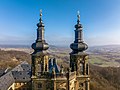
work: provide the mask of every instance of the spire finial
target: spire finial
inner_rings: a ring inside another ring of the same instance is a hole
[[[42,9],[40,9],[40,17],[42,17]]]
[[[40,23],[42,23],[42,9],[40,9]]]
[[[77,13],[78,20],[77,21],[79,25],[80,19],[80,12],[78,10]]]

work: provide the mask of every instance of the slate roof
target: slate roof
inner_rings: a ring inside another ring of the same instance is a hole
[[[57,62],[55,58],[51,59],[49,61],[49,71],[51,74],[54,67],[56,73],[59,73],[60,72],[60,68],[57,64]]]
[[[0,78],[0,90],[7,90],[9,87],[10,86],[16,81],[14,79],[12,73],[11,71],[7,73],[1,77]]]
[[[0,69],[0,77],[4,75],[10,71],[11,69],[9,67],[5,69]]]
[[[15,80],[15,82],[29,82],[31,79],[31,66],[25,61],[23,62],[12,70],[12,74]]]
[[[30,72],[22,71],[12,71],[12,74],[14,78],[15,82],[29,82],[31,80],[30,76]]]
[[[4,76],[5,70],[6,69],[0,69],[0,78],[3,74]]]
[[[13,69],[10,71],[31,71],[31,66],[25,61],[23,62],[17,66]]]
[[[25,61],[23,62],[19,65],[14,68],[10,71],[8,72],[4,75],[0,77],[0,90],[6,90],[15,82],[28,82],[32,79],[30,78],[31,74],[31,68],[29,64]]]

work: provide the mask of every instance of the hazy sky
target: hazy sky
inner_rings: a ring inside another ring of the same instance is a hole
[[[0,0],[0,44],[15,44],[30,45],[35,41],[36,37],[36,30],[37,28],[36,24],[38,23],[39,19],[39,10],[42,9],[43,13],[43,21],[45,25],[45,36],[46,40],[49,44],[56,45],[65,45],[69,46],[74,40],[74,25],[76,24],[77,18],[76,16],[79,9],[81,17],[81,22],[83,26],[84,35],[84,39],[90,46],[93,45],[97,45],[116,44],[120,44],[120,0]]]

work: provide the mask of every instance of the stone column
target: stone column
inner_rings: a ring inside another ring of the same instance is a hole
[[[56,80],[54,80],[54,90],[58,90],[56,88]]]
[[[34,90],[34,81],[32,79],[31,85],[32,83],[31,87],[32,85],[32,90]]]
[[[90,81],[89,80],[85,83],[87,84],[86,89],[86,90],[90,90]]]
[[[86,62],[84,62],[84,75],[86,75]]]
[[[70,68],[68,68],[67,71],[66,75],[67,81],[66,83],[68,84],[66,84],[67,88],[66,90],[70,90],[70,83],[69,78],[70,72]]]
[[[88,65],[88,76],[89,74],[89,63]]]

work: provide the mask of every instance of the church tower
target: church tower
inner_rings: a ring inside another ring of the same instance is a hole
[[[42,11],[40,11],[40,16],[39,23],[37,25],[38,29],[37,27],[37,37],[36,42],[32,44],[32,49],[33,47],[34,51],[32,54],[32,90],[36,90],[40,89],[41,90],[45,90],[45,89],[41,87],[45,87],[44,85],[46,84],[41,84],[45,82],[41,82],[41,77],[46,77],[49,71],[49,63],[48,65],[49,59],[47,50],[49,47],[49,46],[46,42],[44,38],[44,31],[45,31],[43,22],[42,21]]]
[[[89,68],[88,59],[88,55],[85,51],[88,47],[86,43],[84,43],[83,38],[83,31],[82,24],[80,24],[80,18],[79,11],[77,17],[78,17],[77,24],[75,26],[75,39],[74,43],[71,44],[70,47],[72,50],[72,52],[70,54],[70,64],[71,72],[76,72],[76,83],[75,81],[76,85],[76,90],[89,90],[89,80],[90,82],[89,78],[90,80],[89,75]]]
[[[40,11],[40,20],[38,21],[40,21],[37,25],[38,29],[37,27],[37,37],[36,42],[32,44],[32,49],[33,47],[34,51],[32,54],[32,76],[39,76],[39,74],[43,73],[47,73],[48,71],[48,66],[49,68],[48,63],[48,54],[47,50],[49,47],[44,38],[44,25],[42,21],[42,11]]]

